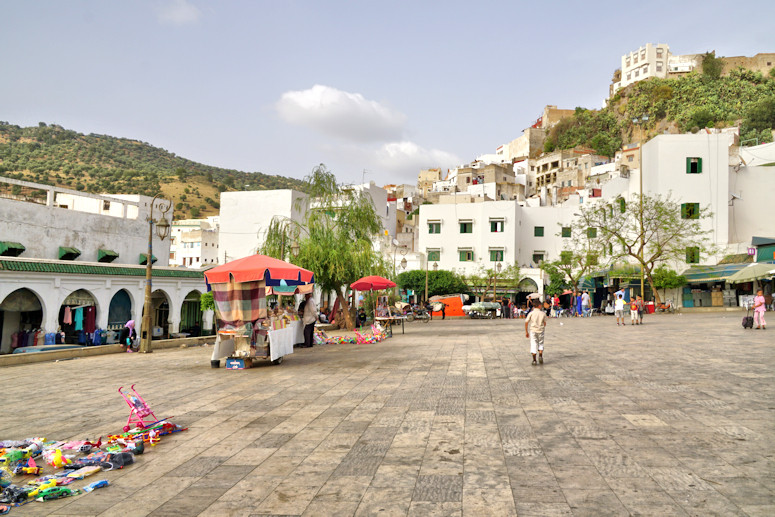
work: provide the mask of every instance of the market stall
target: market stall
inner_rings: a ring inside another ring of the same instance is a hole
[[[293,345],[303,340],[301,323],[293,310],[267,309],[266,296],[270,295],[287,296],[311,292],[314,286],[314,273],[289,263],[263,255],[253,255],[210,269],[204,273],[208,288],[212,293],[219,327],[211,360],[212,367],[219,367],[221,359],[227,358],[227,367],[233,369],[249,368],[254,358],[264,358],[279,364],[284,356],[293,353]]]

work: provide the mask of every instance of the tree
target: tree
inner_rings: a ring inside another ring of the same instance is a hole
[[[572,224],[573,231],[585,232],[594,228],[596,235],[591,240],[592,249],[602,250],[610,264],[621,258],[631,258],[640,266],[656,297],[657,303],[661,301],[653,279],[654,268],[672,261],[684,261],[690,256],[697,259],[703,254],[711,253],[715,249],[706,235],[712,231],[702,229],[702,222],[712,217],[709,208],[690,203],[680,204],[669,196],[634,195],[628,204],[621,198],[612,202],[582,206],[578,215]]]
[[[658,267],[652,272],[653,284],[657,289],[662,289],[665,296],[666,296],[666,289],[673,289],[681,287],[686,284],[686,276],[680,275],[675,271],[662,266]]]
[[[305,178],[305,190],[311,198],[310,207],[303,211],[304,200],[299,200],[294,209],[304,212],[301,223],[285,218],[277,218],[267,231],[265,244],[261,247],[262,253],[281,258],[280,253],[287,250],[290,243],[296,243],[298,250],[293,262],[315,273],[316,284],[325,292],[334,291],[343,310],[347,327],[351,329],[355,326],[345,294],[349,285],[360,277],[373,274],[385,274],[387,270],[383,257],[373,249],[372,240],[381,231],[381,221],[370,198],[361,191],[343,188],[337,184],[335,176],[322,163]]]
[[[569,286],[565,279],[565,274],[558,269],[552,262],[541,262],[541,269],[548,274],[550,281],[544,290],[547,295],[552,296],[556,294],[562,294]]]
[[[550,262],[551,266],[563,275],[575,296],[578,291],[578,286],[582,278],[594,267],[599,265],[599,252],[596,246],[596,229],[590,228],[582,228],[578,226],[570,226],[570,234],[564,242],[564,248],[557,260]],[[558,236],[566,236],[559,232]]]
[[[702,65],[702,70],[703,76],[707,77],[713,80],[716,80],[720,78],[722,73],[724,64],[722,59],[715,56],[715,52],[708,52],[703,55]]]

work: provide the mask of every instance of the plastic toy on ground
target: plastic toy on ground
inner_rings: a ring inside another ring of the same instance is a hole
[[[102,480],[91,483],[83,488],[84,492],[88,493],[96,489],[105,487],[109,486],[109,484],[108,480]]]
[[[0,515],[4,515],[8,513],[9,513],[11,507],[7,505],[0,505]]]
[[[40,475],[42,472],[42,467],[37,466],[33,458],[29,458],[26,462],[21,462],[14,467],[13,473],[19,475],[19,474],[36,475]]]
[[[124,386],[119,387],[118,391],[122,396],[130,407],[130,415],[127,421],[127,425],[123,428],[126,433],[136,425],[138,425],[143,428],[147,427],[151,423],[158,420],[150,408],[145,401],[134,388],[134,384],[130,387],[131,393],[122,391]],[[147,419],[151,422],[148,424],[144,423]],[[152,420],[148,418],[152,416]]]
[[[89,476],[101,471],[103,467],[99,466],[86,466],[71,472],[66,476],[74,479],[82,479]]]
[[[72,489],[65,487],[61,487],[53,487],[43,490],[37,495],[36,500],[39,501],[44,501],[66,497],[68,497],[80,493],[80,490],[76,489]]]

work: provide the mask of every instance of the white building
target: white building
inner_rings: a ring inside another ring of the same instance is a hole
[[[171,228],[170,245],[170,265],[193,268],[218,264],[219,216],[212,216],[205,219],[190,219],[174,221]]]
[[[2,178],[0,182],[0,312],[0,353],[11,353],[14,336],[28,335],[38,328],[41,336],[61,330],[65,332],[67,343],[76,343],[83,337],[65,317],[65,312],[81,310],[85,318],[83,333],[93,329],[119,329],[132,318],[141,325],[144,298],[146,266],[141,266],[147,255],[151,198],[144,196],[101,196],[45,185]],[[202,326],[202,314],[199,308],[199,295],[206,290],[202,273],[166,267],[169,255],[169,239],[162,240],[153,232],[153,255],[158,259],[153,267],[152,328],[157,338]],[[159,219],[160,207],[170,205],[168,200],[157,200],[153,217]]]

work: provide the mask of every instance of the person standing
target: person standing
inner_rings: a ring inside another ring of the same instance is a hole
[[[548,318],[545,311],[540,310],[532,310],[528,315],[525,322],[525,335],[530,341],[530,349],[532,356],[532,365],[537,365],[536,356],[538,353],[538,362],[543,365],[544,336]],[[534,309],[540,308],[540,301],[536,300],[533,305]]]
[[[643,322],[643,316],[645,309],[645,305],[643,300],[641,296],[639,295],[638,294],[636,302],[638,309],[638,317],[637,324],[642,326]]]
[[[632,297],[630,301],[630,307],[631,325],[633,325],[637,324],[638,316],[638,306],[636,298]]]
[[[312,293],[307,293],[305,297],[305,303],[303,311],[303,321],[304,327],[303,331],[304,337],[304,347],[309,348],[313,346],[313,336],[315,324],[317,317],[317,308]]]
[[[764,318],[764,314],[766,310],[766,304],[762,289],[759,289],[755,298],[754,299],[754,323],[758,325],[754,329],[766,329],[766,322]]]
[[[615,302],[615,313],[617,324],[617,326],[621,325],[625,325],[624,318],[624,312],[625,302],[621,293],[617,295]]]
[[[441,303],[441,308],[442,320],[446,319],[445,318],[445,314],[446,304],[442,302]]]
[[[582,314],[585,318],[591,316],[591,299],[589,294],[585,289],[582,294]]]

